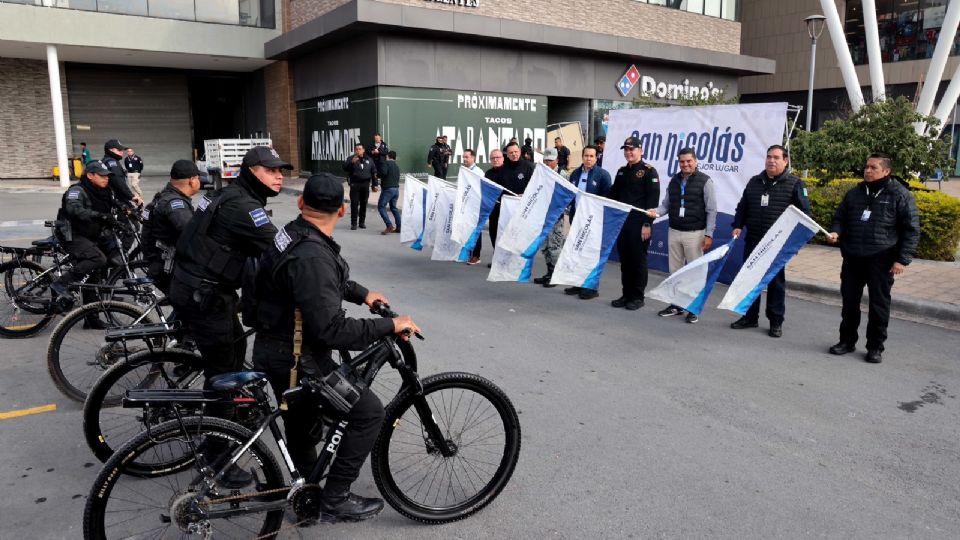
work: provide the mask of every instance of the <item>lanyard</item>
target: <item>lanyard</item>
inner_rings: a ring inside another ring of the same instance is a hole
[[[868,207],[872,212],[872,207],[874,203],[881,193],[885,190],[885,186],[872,195],[871,195],[869,187],[865,185],[865,190],[868,197]]]
[[[680,182],[680,191],[681,197],[680,204],[681,208],[685,207],[685,193],[686,183],[687,181],[681,177]]]

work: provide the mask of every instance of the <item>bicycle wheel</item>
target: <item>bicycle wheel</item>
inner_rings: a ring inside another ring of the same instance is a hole
[[[232,517],[210,520],[204,519],[201,513],[234,509],[250,503],[284,499],[288,490],[276,459],[262,439],[257,439],[237,460],[236,465],[254,476],[254,480],[244,487],[203,489],[221,464],[216,462],[205,473],[200,465],[208,465],[190,449],[190,443],[204,449],[218,443],[232,451],[254,438],[250,431],[234,423],[211,417],[192,417],[183,419],[183,429],[177,420],[166,422],[136,437],[124,445],[106,463],[92,486],[84,511],[84,538],[90,539],[137,538],[180,538],[191,534],[216,538],[259,538],[276,533],[282,524],[284,509],[260,513],[240,514]],[[164,475],[144,478],[127,474],[127,464],[145,459],[146,454],[169,461],[168,456],[180,456],[178,466],[170,468]],[[223,454],[218,461],[224,461],[227,456]],[[198,495],[201,490],[207,493],[203,496]]]
[[[82,402],[99,376],[111,366],[129,354],[146,349],[148,345],[144,342],[108,343],[103,338],[108,329],[96,329],[96,325],[112,328],[137,324],[152,324],[154,320],[150,313],[144,313],[140,307],[116,301],[101,301],[84,305],[68,313],[53,331],[47,350],[48,371],[59,390],[71,399]]]
[[[172,350],[142,351],[120,361],[108,369],[95,383],[84,402],[83,429],[87,444],[101,462],[106,462],[121,445],[145,429],[171,419],[163,411],[121,407],[121,400],[127,391],[133,389],[146,389],[197,388],[203,385],[202,360],[199,355],[184,351]],[[127,466],[133,474],[148,474],[154,471],[156,463],[128,462]]]
[[[412,389],[404,390],[386,409],[385,420],[371,457],[373,476],[379,490],[389,504],[404,516],[423,523],[445,523],[463,519],[480,510],[496,498],[509,481],[518,460],[521,441],[518,415],[508,397],[491,382],[477,375],[465,373],[441,373],[422,380],[423,394],[419,395]],[[448,443],[452,443],[456,450],[452,457],[443,457],[424,431],[421,417],[416,408],[419,401],[436,420]]]
[[[0,265],[0,272],[3,276],[3,291],[0,295],[0,336],[11,338],[29,337],[39,332],[48,325],[54,314],[53,294],[49,287],[52,280],[50,273],[41,276],[45,269],[37,263],[21,258],[17,258]]]

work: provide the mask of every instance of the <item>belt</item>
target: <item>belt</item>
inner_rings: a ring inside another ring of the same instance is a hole
[[[218,282],[198,277],[185,270],[181,266],[176,265],[173,270],[174,278],[195,289],[198,289],[202,287],[215,287],[219,285]]]

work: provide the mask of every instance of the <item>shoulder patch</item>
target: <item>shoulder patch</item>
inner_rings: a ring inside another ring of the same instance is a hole
[[[67,198],[69,200],[78,200],[80,197],[80,190],[78,189],[73,189],[68,191]]]
[[[115,159],[109,158],[105,160],[104,159],[104,164],[108,166],[108,167],[112,167],[117,165],[117,161]]]
[[[257,208],[249,212],[249,214],[253,222],[256,227],[260,227],[269,223],[270,223],[270,220],[266,213],[265,209],[261,208]]]
[[[198,202],[198,209],[202,211],[206,210],[206,209],[210,204],[212,201],[205,195],[201,197],[201,198]]]
[[[278,232],[274,238],[274,243],[278,250],[282,252],[289,246],[292,240],[284,228],[280,228]]]
[[[175,199],[171,201],[170,206],[171,209],[184,209],[186,206],[185,202],[181,199]]]
[[[142,210],[141,215],[142,220],[147,221],[150,219],[150,209],[146,208]]]

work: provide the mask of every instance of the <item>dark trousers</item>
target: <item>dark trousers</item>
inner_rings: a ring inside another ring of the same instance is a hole
[[[448,169],[448,165],[441,165],[435,164],[432,166],[434,170],[434,176],[442,179],[446,179]]]
[[[496,240],[498,233],[498,229],[500,213],[500,206],[499,201],[494,207],[491,213],[488,224],[488,231],[492,247],[495,248]],[[479,254],[479,249],[476,253]]]
[[[785,317],[785,291],[786,287],[785,270],[781,269],[773,278],[767,286],[767,296],[765,314],[771,325],[782,325]],[[745,318],[753,323],[759,321],[759,314],[761,298],[759,295],[746,313]],[[744,254],[744,262],[748,259],[757,245],[756,243],[745,243]]]
[[[246,352],[246,340],[240,338],[244,331],[237,314],[238,298],[235,292],[218,290],[214,288],[195,289],[184,283],[175,277],[172,281],[169,299],[178,316],[195,341],[203,359],[205,376],[208,380],[215,375],[241,370]]]
[[[349,193],[350,199],[350,217],[352,225],[365,225],[365,219],[368,201],[370,193],[370,183],[364,184],[351,184]]]
[[[474,257],[480,257],[482,249],[482,231],[481,234],[477,236],[477,241],[472,251],[471,255]]]
[[[79,282],[89,275],[86,284],[96,284],[102,282],[104,271],[108,265],[108,252],[117,255],[115,242],[102,239],[96,241],[79,235],[74,235],[71,241],[62,243],[63,248],[72,257],[73,265],[70,271],[63,274],[57,281],[68,287],[70,283]],[[98,296],[95,290],[85,286],[81,291],[81,299],[84,304],[96,301]]]
[[[617,246],[620,259],[622,290],[623,297],[629,300],[643,300],[648,280],[648,268],[647,257],[650,240],[642,241],[643,220],[632,212],[628,217],[621,231],[617,241]]]
[[[840,341],[854,346],[858,340],[858,330],[861,318],[860,306],[864,285],[868,288],[869,299],[868,323],[866,329],[866,349],[884,351],[884,343],[887,337],[891,297],[891,289],[895,280],[890,270],[895,261],[895,254],[891,252],[883,252],[876,255],[865,257],[844,256],[841,271],[842,319],[840,327]]]

